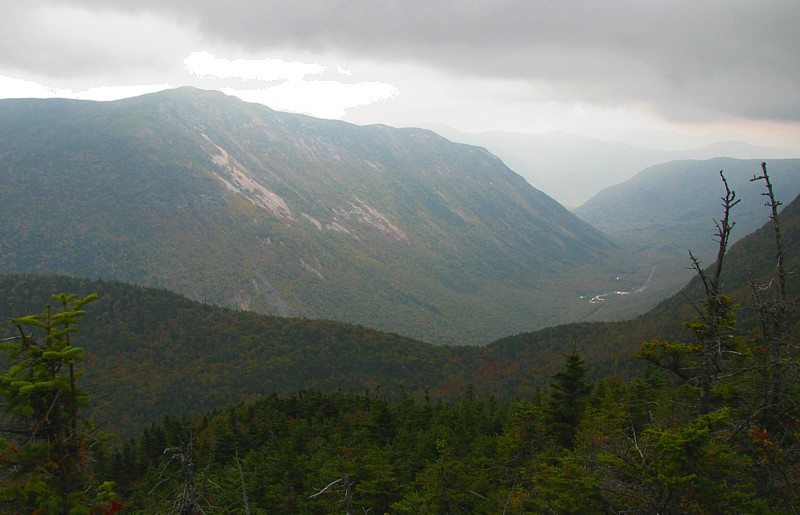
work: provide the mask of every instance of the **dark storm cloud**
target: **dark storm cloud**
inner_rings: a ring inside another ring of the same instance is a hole
[[[533,91],[547,91],[554,99],[609,105],[650,105],[672,119],[698,121],[732,117],[800,121],[796,87],[800,84],[800,61],[795,54],[800,46],[800,4],[797,0],[756,2],[731,0],[655,1],[523,1],[459,0],[453,1],[409,0],[388,1],[298,0],[284,2],[255,0],[228,1],[196,0],[175,1],[163,0],[53,0],[53,4],[89,6],[93,9],[145,12],[166,16],[176,22],[196,26],[209,41],[230,42],[252,51],[287,48],[321,51],[331,50],[376,60],[420,63],[466,77],[528,80]]]
[[[40,1],[20,2],[0,0],[0,49],[0,67],[56,78],[96,75],[101,72],[117,77],[121,69],[164,71],[172,69],[193,49],[182,41],[190,30],[166,18],[163,13],[129,12],[99,8],[80,2]]]

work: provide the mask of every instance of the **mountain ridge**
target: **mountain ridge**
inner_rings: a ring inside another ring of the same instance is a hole
[[[587,310],[573,291],[588,279],[602,282],[598,263],[620,263],[621,250],[605,236],[520,177],[483,148],[452,143],[431,131],[350,124],[278,112],[213,92],[183,88],[107,103],[50,100],[1,101],[0,111],[0,172],[7,187],[0,187],[0,215],[9,222],[0,231],[3,244],[0,270],[10,273],[53,273],[120,280],[167,288],[199,300],[242,309],[354,322],[445,343],[484,343],[511,331],[549,325]],[[575,267],[585,270],[581,278],[573,278]]]
[[[688,147],[680,149],[652,148],[620,141],[606,140],[559,131],[537,134],[494,131],[479,133],[464,133],[448,127],[430,125],[442,134],[455,141],[484,146],[497,155],[530,183],[572,209],[578,208],[604,189],[628,180],[645,168],[665,162],[690,159],[701,160],[724,156],[740,159],[757,158],[763,160],[782,159],[796,157],[796,153],[784,148],[770,147],[732,140],[715,142],[696,147]]]

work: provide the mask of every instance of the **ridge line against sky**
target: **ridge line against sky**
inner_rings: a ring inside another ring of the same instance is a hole
[[[800,3],[795,0],[593,1],[527,0],[393,1],[297,0],[292,2],[185,0],[32,0],[25,2],[1,0],[0,98],[56,97],[109,100],[185,85],[217,90],[278,109],[361,123],[384,123],[397,126],[439,124],[470,132],[497,130],[532,133],[560,130],[602,138],[609,128],[673,131],[693,135],[719,134],[717,140],[741,138],[756,144],[787,147],[800,152],[800,61],[795,54],[800,45]]]

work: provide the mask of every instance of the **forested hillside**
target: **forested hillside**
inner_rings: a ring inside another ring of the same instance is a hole
[[[196,413],[272,392],[290,392],[305,388],[362,391],[379,386],[388,391],[406,390],[420,394],[425,388],[450,392],[463,388],[466,380],[464,373],[477,356],[477,348],[437,346],[349,324],[293,318],[274,317],[204,305],[165,290],[154,290],[123,283],[88,281],[64,277],[0,276],[0,312],[8,318],[18,313],[39,313],[53,291],[68,291],[83,296],[97,292],[98,298],[81,322],[80,333],[75,337],[86,350],[93,384],[92,391],[98,398],[98,420],[105,429],[126,434],[166,415]],[[13,327],[3,327],[3,336],[13,336]]]
[[[274,317],[204,305],[164,290],[154,290],[124,283],[91,281],[65,277],[0,276],[0,313],[8,319],[19,313],[39,313],[53,291],[70,291],[82,296],[97,292],[98,298],[88,309],[75,338],[86,350],[98,422],[106,430],[126,436],[165,416],[195,414],[273,392],[289,393],[308,388],[361,392],[377,389],[393,397],[401,392],[415,397],[454,398],[471,385],[478,394],[505,398],[528,395],[545,386],[554,366],[575,346],[592,358],[588,370],[593,379],[615,373],[629,377],[637,364],[629,357],[636,343],[650,333],[642,326],[638,330],[629,322],[567,325],[505,339],[487,347],[439,346],[357,326],[327,321]],[[6,338],[14,335],[13,327],[8,326],[0,334]]]

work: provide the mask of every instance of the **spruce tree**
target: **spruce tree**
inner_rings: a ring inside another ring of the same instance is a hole
[[[94,294],[78,300],[75,295],[58,294],[52,297],[59,304],[55,310],[48,304],[44,312],[10,320],[18,335],[3,340],[0,349],[5,351],[9,366],[0,376],[0,394],[3,400],[0,448],[0,510],[9,513],[89,513],[91,508],[105,508],[114,498],[112,483],[97,484],[92,473],[92,464],[102,445],[91,419],[82,414],[89,401],[87,393],[77,384],[81,374],[80,365],[85,359],[84,348],[73,345],[71,336],[75,331],[78,318],[86,314],[80,307],[98,297]]]
[[[585,411],[587,397],[591,391],[591,386],[586,379],[586,374],[584,360],[574,351],[566,357],[563,369],[554,375],[550,384],[550,394],[546,409],[551,427],[551,432],[559,446],[569,449],[573,447],[576,430],[583,418]]]

